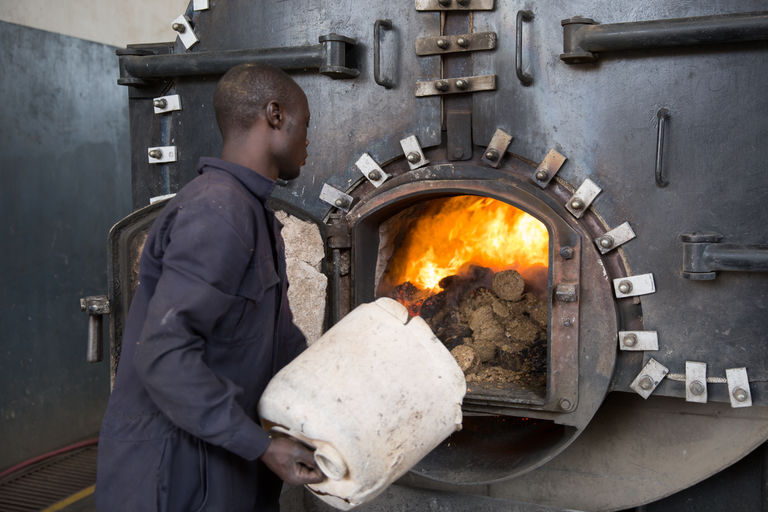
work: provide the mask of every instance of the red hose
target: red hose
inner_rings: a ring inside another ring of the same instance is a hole
[[[1,472],[0,473],[0,479],[1,479],[19,470],[38,462],[54,456],[88,446],[94,445],[98,443],[98,438],[94,438],[88,440],[82,441],[35,457],[20,463]]]

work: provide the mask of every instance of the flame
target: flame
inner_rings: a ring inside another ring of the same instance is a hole
[[[529,214],[508,204],[491,198],[465,195],[431,201],[426,209],[411,226],[402,243],[393,254],[387,273],[387,281],[396,284],[409,282],[424,292],[438,293],[441,289],[438,283],[445,277],[459,274],[462,267],[469,264],[490,268],[495,272],[514,268],[522,273],[529,268],[548,264],[549,234],[543,223]]]

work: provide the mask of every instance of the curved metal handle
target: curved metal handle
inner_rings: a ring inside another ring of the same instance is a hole
[[[532,84],[533,78],[530,74],[523,71],[522,56],[522,29],[523,21],[529,22],[533,20],[534,18],[533,12],[529,10],[521,10],[517,12],[516,25],[516,73],[519,80],[524,86],[528,86]]]
[[[658,122],[657,129],[656,152],[655,179],[657,186],[661,188],[666,187],[669,183],[663,178],[663,150],[665,126],[670,116],[669,110],[665,108],[661,108],[657,113],[657,118]]]
[[[374,24],[374,79],[376,83],[388,89],[392,88],[394,84],[393,80],[388,78],[382,78],[380,66],[381,54],[380,39],[381,29],[392,30],[393,26],[391,20],[387,19],[377,19]]]

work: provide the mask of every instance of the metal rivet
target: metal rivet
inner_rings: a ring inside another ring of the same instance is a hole
[[[348,203],[347,199],[343,198],[339,198],[334,201],[335,206],[342,208],[346,207],[348,204]]]
[[[163,109],[167,107],[167,100],[163,98],[158,98],[153,101],[153,103],[154,107],[158,108]]]
[[[572,408],[572,404],[571,401],[566,398],[562,398],[559,402],[559,405],[562,410],[568,411]]]
[[[490,148],[485,152],[485,158],[489,160],[497,160],[499,157],[499,153],[496,149]]]
[[[654,384],[652,379],[649,375],[644,375],[639,382],[639,384],[640,388],[647,391],[648,390],[652,389]]]
[[[451,0],[438,0],[438,3],[443,6],[446,7],[450,5],[451,4]]]
[[[631,292],[633,288],[631,282],[626,280],[619,282],[618,289],[622,294],[627,294]]]
[[[570,203],[571,208],[575,210],[580,210],[584,208],[584,203],[581,199],[577,198],[574,198]]]
[[[466,6],[470,4],[470,0],[457,0],[458,4],[459,4],[462,6]]]
[[[565,246],[560,249],[560,254],[565,260],[572,259],[574,256],[574,251],[573,247],[567,246]]]
[[[547,171],[542,169],[538,170],[535,174],[535,178],[540,181],[544,181],[548,179],[549,175]]]
[[[450,85],[448,81],[442,80],[437,80],[434,85],[437,90],[442,91],[446,91],[449,89]]]
[[[181,23],[173,23],[171,27],[175,31],[179,33],[183,33],[187,30],[186,29],[185,25]]]
[[[414,152],[409,152],[406,158],[411,164],[415,164],[421,161],[421,157],[418,153]]]
[[[463,90],[467,88],[469,85],[468,81],[462,79],[458,79],[455,83],[457,89]]]
[[[450,41],[446,39],[441,38],[436,41],[436,45],[441,49],[447,49],[450,45]]]
[[[380,179],[381,177],[381,173],[377,170],[372,170],[372,171],[368,173],[367,177],[371,180],[376,181]]]
[[[468,39],[463,37],[458,37],[460,38],[457,38],[456,42],[460,47],[464,48],[468,47],[470,43]]]
[[[692,394],[697,396],[702,395],[705,391],[705,387],[702,382],[698,380],[693,380],[690,385],[689,388]]]
[[[608,235],[603,235],[599,240],[599,245],[603,248],[608,249],[614,246],[614,239],[610,236]]]
[[[148,155],[153,158],[158,159],[162,158],[163,154],[162,150],[158,149],[153,149],[149,150]]]
[[[632,347],[636,346],[638,342],[638,337],[634,334],[628,334],[624,336],[623,340],[623,344],[628,347]]]
[[[733,397],[739,402],[745,402],[748,398],[748,394],[743,388],[739,387],[738,387],[733,390]]]
[[[569,318],[563,320],[563,326],[566,327],[571,327],[573,324],[571,319]]]

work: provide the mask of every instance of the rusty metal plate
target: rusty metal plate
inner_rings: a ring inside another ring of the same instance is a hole
[[[448,0],[443,2],[447,4],[444,5],[438,0],[415,0],[415,7],[417,11],[449,11],[472,10],[494,10],[494,0]]]
[[[513,139],[513,137],[500,129],[497,129],[488,145],[488,146],[481,159],[481,161],[495,168],[499,167],[502,159],[508,147]]]
[[[480,76],[469,76],[416,82],[415,92],[415,96],[419,97],[456,94],[495,90],[496,88],[496,75],[484,75]]]
[[[465,52],[492,50],[496,48],[497,36],[495,32],[479,32],[470,34],[450,35],[417,38],[414,44],[416,54],[420,56]]]
[[[547,186],[561,168],[566,159],[566,157],[553,149],[550,150],[533,174],[531,179],[536,185],[543,189],[547,187]]]

